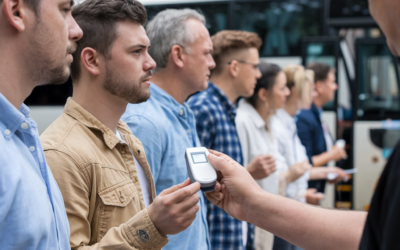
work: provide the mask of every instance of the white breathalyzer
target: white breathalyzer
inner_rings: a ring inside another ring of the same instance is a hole
[[[214,187],[217,179],[217,175],[216,171],[213,166],[209,163],[208,158],[208,154],[209,154],[208,150],[204,147],[197,147],[195,148],[187,148],[185,153],[185,157],[187,166],[188,173],[191,181],[191,183],[197,182],[201,184],[201,191],[206,192],[214,191]]]

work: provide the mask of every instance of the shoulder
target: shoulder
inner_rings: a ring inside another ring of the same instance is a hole
[[[46,156],[46,161],[50,157],[57,157],[61,162],[63,157],[68,161],[72,160],[77,166],[85,166],[89,163],[95,163],[96,161],[91,158],[89,154],[84,154],[81,152],[87,152],[89,148],[96,148],[103,143],[101,136],[98,136],[99,131],[93,131],[78,121],[64,113],[60,117],[55,120],[43,133],[40,137],[41,143]]]
[[[157,131],[163,130],[166,126],[166,121],[168,121],[167,115],[166,115],[165,111],[162,106],[155,98],[151,97],[148,101],[140,104],[128,104],[126,111],[121,118],[129,127],[134,135],[137,131],[145,130],[149,133],[152,131]]]
[[[315,120],[316,120],[312,111],[310,110],[301,110],[301,111],[296,117],[296,123],[297,125],[302,124],[309,124],[307,125],[313,124]]]

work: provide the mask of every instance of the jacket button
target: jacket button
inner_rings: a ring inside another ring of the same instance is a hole
[[[140,230],[138,231],[139,239],[143,242],[148,242],[150,240],[150,236],[148,234],[145,230]]]

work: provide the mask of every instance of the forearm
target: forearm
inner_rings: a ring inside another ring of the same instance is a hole
[[[325,167],[313,167],[310,171],[310,180],[319,180],[326,179],[329,172],[329,169]]]
[[[312,162],[314,166],[323,166],[327,164],[328,162],[332,160],[332,159],[331,155],[327,152],[325,152],[318,155],[312,157]]]
[[[144,209],[127,222],[117,227],[110,228],[102,239],[97,243],[90,246],[82,246],[83,241],[79,246],[74,247],[72,243],[71,245],[72,249],[87,250],[96,250],[115,249],[117,248],[123,250],[150,249],[155,250],[162,249],[168,242],[167,238],[159,234],[157,230],[150,219],[146,209]],[[138,235],[140,231],[142,234]]]
[[[322,249],[326,250],[335,249],[349,250],[357,249],[360,241],[367,214],[363,212],[341,211],[324,209],[307,205],[285,198],[264,192],[254,196],[257,198],[249,202],[248,215],[247,220],[251,223],[272,233],[304,249],[311,250],[317,250]]]

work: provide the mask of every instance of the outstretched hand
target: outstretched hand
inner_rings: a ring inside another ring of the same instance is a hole
[[[247,221],[248,213],[251,212],[251,202],[256,202],[258,193],[263,192],[262,190],[245,168],[226,155],[217,151],[209,150],[210,154],[208,156],[209,161],[217,171],[218,177],[218,181],[215,187],[216,191],[207,193],[205,195],[210,201],[238,220]]]

